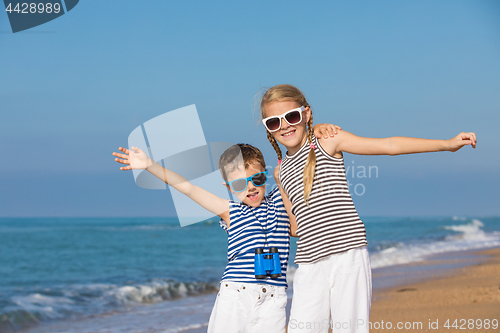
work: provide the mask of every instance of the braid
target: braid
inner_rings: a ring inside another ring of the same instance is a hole
[[[308,137],[307,135],[308,143],[310,144],[312,143],[313,127],[313,116],[311,111],[310,116],[310,118],[307,124],[308,132]]]
[[[305,165],[303,174],[304,190],[304,199],[307,205],[309,205],[308,202],[309,196],[312,190],[313,185],[313,181],[315,177],[316,156],[314,149],[311,148]],[[310,118],[307,124],[308,129],[308,133],[307,138],[309,144],[312,144],[313,126],[313,118],[311,112]]]
[[[267,137],[270,142],[272,145],[277,154],[279,162],[280,161],[282,160],[282,154],[281,150],[278,145],[275,138],[274,138],[270,132],[266,131],[267,133]]]

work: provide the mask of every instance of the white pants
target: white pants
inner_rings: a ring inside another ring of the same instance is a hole
[[[286,311],[287,295],[284,287],[278,287],[265,284],[245,283],[222,281],[220,286],[220,290],[215,302],[211,315],[208,327],[208,333],[261,333],[265,332],[274,333],[285,333],[286,321]]]
[[[294,275],[292,304],[290,318],[288,325],[288,333],[304,332],[313,333],[328,333],[331,327],[334,332],[368,332],[368,323],[371,304],[372,285],[371,280],[371,267],[367,248],[365,246],[342,253],[332,255],[312,264],[300,264]]]

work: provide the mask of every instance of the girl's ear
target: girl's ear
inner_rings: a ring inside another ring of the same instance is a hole
[[[307,124],[309,121],[311,115],[311,111],[309,106],[305,107],[305,123]]]

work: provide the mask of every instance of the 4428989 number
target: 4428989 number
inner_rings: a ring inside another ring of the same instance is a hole
[[[6,11],[10,13],[14,12],[26,14],[43,13],[48,13],[46,14],[54,13],[58,14],[61,10],[61,5],[58,3],[51,4],[53,3],[17,3],[13,9],[10,2],[6,8]]]
[[[451,325],[449,318],[443,326],[448,329],[465,329],[463,330],[472,329],[497,329],[499,325],[497,319],[490,320],[488,319],[476,319],[478,320],[471,319],[465,320],[467,319],[455,319]]]

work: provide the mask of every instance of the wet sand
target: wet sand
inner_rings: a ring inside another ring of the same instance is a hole
[[[444,276],[434,278],[430,281],[420,282],[384,288],[374,291],[370,321],[372,326],[370,331],[377,332],[382,332],[390,330],[389,326],[396,330],[398,324],[406,332],[451,332],[455,331],[478,332],[500,332],[498,324],[500,320],[500,249],[496,248],[475,253],[483,258],[482,262],[465,267],[448,270]],[[490,328],[486,328],[488,319]],[[449,328],[445,327],[448,321]]]

